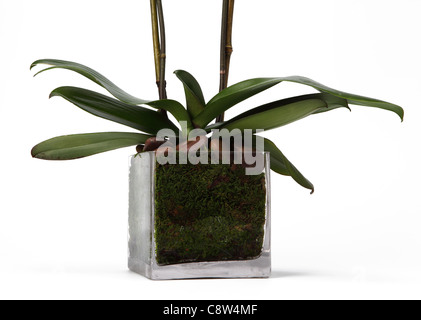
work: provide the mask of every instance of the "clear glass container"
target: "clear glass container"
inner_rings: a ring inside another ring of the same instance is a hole
[[[270,222],[270,153],[253,154],[261,157],[260,165],[251,170],[251,165],[245,165],[245,155],[240,153],[220,156],[219,160],[227,156],[229,161],[224,164],[211,164],[211,152],[208,156],[209,164],[198,163],[194,165],[189,161],[185,164],[163,164],[155,152],[146,152],[130,158],[128,260],[129,269],[150,279],[159,280],[205,278],[268,278],[271,273]]]

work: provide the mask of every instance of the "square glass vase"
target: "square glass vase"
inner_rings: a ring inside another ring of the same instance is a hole
[[[193,164],[189,161],[185,164],[160,164],[155,152],[147,152],[130,157],[129,193],[128,266],[130,270],[152,280],[161,280],[207,278],[268,278],[271,274],[270,221],[270,153],[260,153],[262,166],[253,170],[253,174],[249,174],[246,169],[251,167],[244,164],[244,154],[242,154],[242,163],[231,154],[225,164],[211,164],[210,155],[208,164]]]

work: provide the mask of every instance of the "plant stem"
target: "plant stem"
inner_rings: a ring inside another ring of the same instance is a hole
[[[160,48],[159,33],[158,24],[157,7],[156,0],[150,0],[151,10],[152,27],[153,37],[154,60],[155,62],[156,80],[157,84],[159,83],[160,75]]]
[[[234,1],[236,0],[229,0],[228,13],[227,30],[227,34],[225,50],[226,58],[225,56],[226,61],[225,66],[226,64],[225,89],[228,85],[228,83],[230,64],[231,56],[233,51],[232,42],[233,19],[234,11]]]
[[[166,68],[166,42],[165,27],[163,10],[162,5],[162,0],[156,0],[157,4],[157,8],[159,24],[160,36],[160,65],[159,88],[159,93],[160,99],[167,99],[166,84],[165,74]],[[165,112],[166,115],[166,111]]]
[[[222,18],[221,35],[220,56],[220,91],[224,90],[226,79],[226,61],[225,48],[227,39],[228,15],[228,9],[229,1],[227,0],[223,0]]]
[[[228,85],[228,80],[231,55],[233,51],[232,44],[232,27],[233,23],[234,3],[235,0],[223,0],[222,22],[221,33],[221,38],[220,61],[220,91],[226,89]],[[224,112],[216,118],[216,122],[224,122]]]

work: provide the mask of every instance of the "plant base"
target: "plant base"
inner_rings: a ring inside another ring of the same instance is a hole
[[[164,168],[156,162],[155,153],[149,152],[131,158],[130,175],[129,232],[129,269],[150,279],[159,280],[205,278],[265,278],[270,276],[271,270],[270,237],[270,193],[269,158],[268,154],[263,155],[266,160],[264,172],[255,178],[245,176],[231,165],[200,165],[193,167],[186,165],[168,165]],[[209,205],[204,207],[200,204],[215,196],[215,201],[220,201],[220,196],[211,194],[216,184],[212,181],[217,181],[222,193],[227,194],[222,183],[227,183],[226,188],[238,187],[237,194],[244,195],[236,198],[232,196],[213,208]],[[184,200],[187,190],[192,190],[195,200]],[[173,186],[183,195],[174,194],[170,196],[171,188],[162,187],[166,185]],[[260,200],[253,204],[252,196],[248,192],[255,192]],[[201,179],[197,172],[207,177]],[[258,192],[253,191],[253,181]],[[186,175],[195,170],[190,178]],[[203,228],[203,224],[207,224],[210,228]],[[238,181],[245,181],[240,187]],[[221,181],[221,174],[226,178]],[[198,175],[197,183],[193,180]],[[217,233],[223,229],[222,235]]]

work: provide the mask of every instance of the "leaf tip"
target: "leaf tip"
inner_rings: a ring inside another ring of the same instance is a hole
[[[31,150],[31,154],[32,158],[39,158],[38,155],[39,155],[37,151],[37,149],[38,145],[34,146]]]
[[[175,70],[174,73],[177,77],[179,77],[181,72],[183,71],[181,70]]]
[[[60,96],[60,93],[58,91],[59,88],[55,89],[50,93],[49,98],[50,99],[56,96]]]
[[[37,61],[33,62],[30,66],[30,70],[31,70],[37,65]]]

